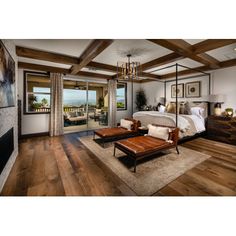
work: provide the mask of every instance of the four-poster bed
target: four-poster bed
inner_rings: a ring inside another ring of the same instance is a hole
[[[148,124],[152,124],[164,126],[174,126],[180,128],[180,138],[184,138],[191,137],[201,134],[205,132],[205,123],[206,119],[210,112],[209,111],[210,107],[208,101],[202,101],[202,98],[197,101],[196,98],[192,99],[187,99],[179,98],[177,91],[175,94],[174,101],[170,101],[168,104],[173,107],[172,113],[168,112],[152,111],[141,111],[133,113],[133,118],[141,121],[142,126],[147,126]],[[175,78],[171,80],[156,80],[164,84],[164,104],[167,105],[167,84],[173,82],[177,90],[179,81],[188,80],[188,79],[197,78],[205,76],[208,78],[208,88],[207,95],[210,95],[211,85],[211,75],[202,71],[194,69],[178,64],[174,64],[151,72],[155,72],[171,68],[174,68]],[[184,75],[184,70],[179,71],[179,67],[185,69],[192,70],[198,74],[194,76],[180,77],[181,74]],[[188,112],[180,113],[179,110],[181,106],[188,106]]]

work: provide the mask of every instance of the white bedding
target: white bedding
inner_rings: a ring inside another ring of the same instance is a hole
[[[147,126],[148,123],[163,125],[170,125],[175,126],[176,122],[176,115],[172,113],[161,113],[157,111],[140,111],[133,114],[133,118],[141,121],[142,126]],[[188,133],[191,129],[191,133],[194,129],[196,131],[193,133],[197,133],[205,131],[205,122],[203,117],[195,115],[183,115],[179,114],[178,117],[178,126],[180,129],[182,133]],[[194,126],[194,127],[191,126],[195,125]]]
[[[197,131],[197,132],[201,132],[205,131],[205,121],[203,117],[195,115],[183,115],[183,117],[186,116],[190,118],[194,123],[195,127]]]

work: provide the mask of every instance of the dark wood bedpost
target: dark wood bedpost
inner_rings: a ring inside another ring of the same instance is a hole
[[[162,105],[166,106],[166,81],[164,81],[164,104]]]
[[[178,126],[178,109],[177,111],[178,107],[178,97],[177,92],[178,86],[177,88],[178,84],[178,65],[176,62],[176,80],[175,78],[176,90],[175,94],[176,96],[176,112],[175,110],[176,114],[176,129]]]

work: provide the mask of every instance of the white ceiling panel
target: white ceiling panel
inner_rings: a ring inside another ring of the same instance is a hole
[[[16,39],[14,41],[17,46],[20,46],[30,48],[37,49],[45,51],[58,53],[67,55],[72,56],[79,57],[83,51],[84,51],[91,41],[90,39]]]
[[[236,47],[236,43],[223,47],[209,51],[206,53],[220,61],[224,61],[232,59],[236,59],[236,51],[234,50]]]
[[[112,65],[116,66],[118,61],[122,62],[123,61],[127,61],[127,54],[132,54],[131,61],[136,61],[141,63],[141,64],[157,58],[168,54],[172,52],[171,51],[147,40],[143,39],[118,39],[120,40],[115,40],[113,43],[94,59],[94,61],[98,62]]]
[[[186,66],[192,68],[198,67],[203,65],[200,63],[187,58],[184,59],[180,60],[179,60],[175,62],[170,63],[154,68],[150,69],[144,72],[148,72],[159,75],[163,75],[169,73],[171,73],[175,71],[175,67],[173,67],[165,69],[158,71],[154,71],[168,66],[175,65],[177,63],[181,65]],[[178,68],[179,71],[184,70],[186,69],[180,66]]]

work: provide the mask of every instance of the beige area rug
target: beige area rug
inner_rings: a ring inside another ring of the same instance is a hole
[[[113,156],[113,143],[106,143],[104,148],[99,144],[92,139],[92,136],[80,137],[79,139],[94,155],[114,173],[138,195],[143,196],[147,196],[151,195],[155,193],[166,185],[197,165],[211,157],[210,156],[181,146],[179,146],[180,155],[178,155],[175,149],[168,150],[156,155],[149,158],[144,158],[137,162],[137,166],[136,173],[133,172],[133,160],[116,148],[116,157]]]

